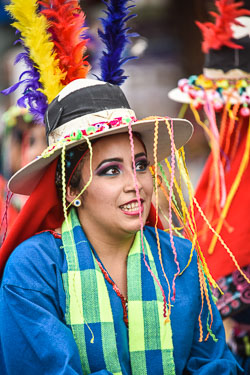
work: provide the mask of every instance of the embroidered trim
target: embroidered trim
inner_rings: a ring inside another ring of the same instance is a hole
[[[242,311],[246,310],[250,304],[249,285],[237,269],[231,274],[227,276],[223,277],[218,280],[218,284],[224,294],[220,295],[217,289],[213,289],[213,292],[216,298],[218,298],[217,305],[223,319],[236,315]],[[248,276],[250,276],[250,265],[243,267],[244,273]]]
[[[130,117],[121,117],[113,118],[110,122],[104,121],[98,122],[90,126],[85,129],[75,131],[65,136],[57,142],[54,143],[46,148],[41,155],[43,158],[47,158],[66,143],[66,144],[70,143],[74,141],[78,141],[82,139],[87,136],[106,131],[110,129],[118,127],[125,126],[132,122],[136,122],[136,118],[132,116]]]

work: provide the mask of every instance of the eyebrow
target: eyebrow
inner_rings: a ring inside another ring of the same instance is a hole
[[[96,168],[97,169],[99,169],[103,164],[111,162],[121,162],[119,163],[123,162],[123,159],[121,158],[108,158],[110,159],[105,159],[101,162],[100,163]],[[135,159],[136,159],[143,156],[147,157],[147,156],[145,152],[140,152],[142,153],[139,153],[135,155]]]

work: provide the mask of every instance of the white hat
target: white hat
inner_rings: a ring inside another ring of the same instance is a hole
[[[148,152],[148,157],[151,163],[153,163],[154,130],[156,125],[156,116],[150,119],[140,120],[136,120],[135,113],[130,107],[125,96],[120,87],[106,82],[90,79],[78,79],[65,86],[53,101],[49,105],[45,116],[46,132],[49,146],[41,155],[17,172],[10,180],[8,186],[12,192],[26,195],[30,195],[40,180],[49,164],[60,155],[63,147],[68,149],[87,141],[85,137],[91,140],[105,136],[121,133],[128,132],[128,123],[131,123],[132,130],[140,134]],[[157,153],[158,161],[162,160],[170,154],[171,144],[165,117],[157,117],[158,125],[158,140]],[[184,145],[190,138],[193,132],[193,126],[189,121],[181,119],[170,119],[173,123],[174,142],[177,149]]]

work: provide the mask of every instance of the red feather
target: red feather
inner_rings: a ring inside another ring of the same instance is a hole
[[[87,29],[87,27],[83,27],[85,20],[85,16],[78,4],[77,0],[44,0],[38,2],[43,8],[41,12],[48,20],[50,25],[49,32],[51,33],[55,48],[55,51],[60,62],[60,67],[62,71],[68,73],[62,83],[65,85],[74,80],[80,78],[86,78],[90,67],[89,63],[86,60],[87,56],[85,56],[87,39],[83,39],[83,34]]]
[[[250,15],[250,11],[246,9],[237,9],[245,4],[241,1],[235,2],[232,0],[217,0],[215,4],[220,14],[213,12],[209,12],[215,19],[215,23],[208,22],[202,23],[196,21],[196,23],[201,30],[203,35],[202,49],[204,53],[208,53],[210,49],[220,49],[223,45],[231,48],[238,49],[242,49],[242,46],[237,44],[232,41],[233,35],[232,26],[233,24],[242,26],[239,21],[236,20],[236,18],[244,15]]]

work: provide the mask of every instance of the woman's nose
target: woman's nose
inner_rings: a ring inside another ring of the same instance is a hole
[[[139,192],[142,188],[142,185],[138,177],[136,175],[136,182],[135,180],[134,171],[132,170],[128,171],[127,172],[125,175],[124,190],[126,192],[132,191],[136,191],[136,185],[137,185]]]

